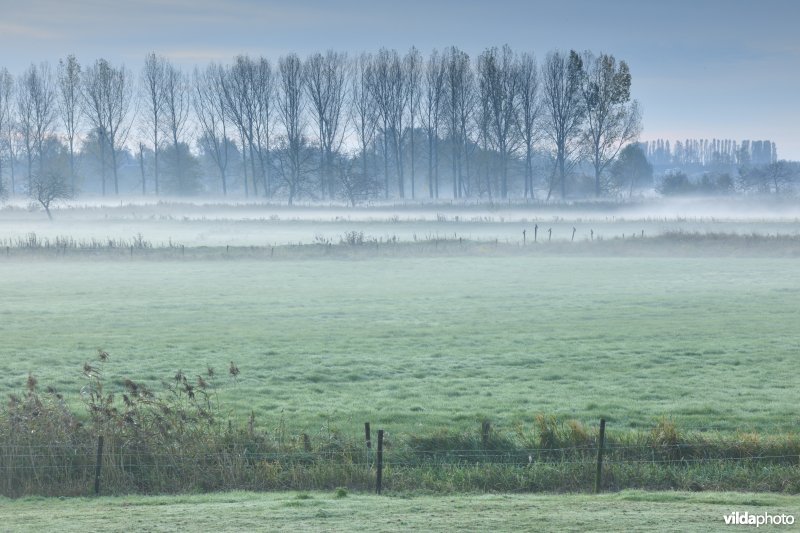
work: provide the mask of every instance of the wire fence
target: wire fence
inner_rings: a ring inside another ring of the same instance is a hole
[[[523,445],[509,441],[504,434],[484,425],[476,435],[462,435],[462,442],[430,442],[413,435],[385,435],[382,430],[376,443],[367,429],[366,437],[314,436],[304,434],[285,439],[283,445],[256,439],[220,439],[209,444],[184,442],[141,443],[112,435],[104,442],[103,437],[44,443],[28,435],[0,435],[0,493],[11,497],[34,493],[87,494],[107,486],[109,492],[172,492],[206,490],[314,488],[344,485],[378,491],[384,486],[405,488],[443,486],[445,481],[467,489],[482,488],[504,489],[591,490],[615,489],[646,484],[689,483],[686,472],[719,480],[731,478],[731,483],[747,483],[747,474],[760,483],[756,489],[800,491],[800,441],[792,435],[770,440],[741,440],[673,442],[653,440],[633,443],[606,437],[604,432],[585,434],[585,441],[564,445]],[[731,485],[730,489],[752,488]]]

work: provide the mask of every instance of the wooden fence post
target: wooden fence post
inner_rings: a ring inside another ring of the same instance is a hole
[[[600,423],[600,427],[597,458],[597,466],[595,482],[595,493],[599,493],[601,491],[602,479],[602,469],[605,434],[605,419],[601,418]]]
[[[384,430],[380,429],[378,432],[377,464],[376,483],[376,493],[380,495],[382,490],[382,481],[383,459],[383,450]]]
[[[365,431],[365,435],[366,447],[368,450],[371,449],[371,433],[370,424],[369,422],[365,422],[364,427]]]
[[[491,422],[487,419],[482,422],[481,429],[482,446],[485,452],[488,449],[489,445],[491,430]]]
[[[94,490],[95,496],[99,496],[100,492],[100,485],[102,462],[102,458],[104,439],[101,434],[98,438],[96,461],[95,475]]]

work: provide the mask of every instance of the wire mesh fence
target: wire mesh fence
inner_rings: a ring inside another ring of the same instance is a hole
[[[436,442],[434,447],[419,436],[387,433],[378,444],[368,436],[296,435],[281,439],[282,443],[244,434],[229,434],[206,440],[179,439],[145,443],[108,434],[103,447],[95,436],[45,443],[28,435],[4,435],[0,440],[0,493],[10,497],[31,494],[90,494],[94,486],[106,493],[141,492],[145,493],[245,489],[257,490],[304,489],[344,486],[372,491],[380,479],[384,487],[405,490],[420,488],[515,490],[569,490],[614,489],[648,486],[678,488],[701,484],[732,489],[756,489],[800,492],[800,441],[791,436],[782,439],[669,442],[655,440],[651,433],[639,442],[630,441],[630,433],[610,434],[602,440],[597,433],[587,434],[584,442],[552,446],[515,442],[484,427],[476,434],[459,436],[452,443]]]

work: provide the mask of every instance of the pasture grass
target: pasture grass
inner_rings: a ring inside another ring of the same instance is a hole
[[[714,428],[722,431],[793,432],[800,426],[796,364],[800,338],[796,315],[800,294],[796,260],[791,257],[612,257],[605,255],[492,254],[471,250],[471,254],[436,255],[287,258],[276,262],[254,257],[234,260],[171,257],[156,261],[23,259],[0,261],[0,391],[6,394],[21,390],[29,373],[58,390],[70,404],[78,404],[82,365],[101,348],[111,354],[104,378],[110,390],[121,391],[126,377],[156,387],[180,370],[193,378],[212,366],[223,376],[232,360],[242,371],[236,379],[228,377],[218,396],[230,415],[242,421],[253,412],[256,427],[269,431],[341,432],[358,437],[366,420],[395,434],[428,435],[444,429],[452,432],[475,431],[486,418],[502,433],[536,425],[536,415],[544,413],[594,426],[601,416],[609,420],[608,432],[648,428],[665,415],[684,428]]]
[[[724,525],[723,516],[735,511],[757,513],[800,515],[799,497],[769,494],[664,492],[660,493],[633,491],[599,495],[568,495],[468,494],[434,496],[417,493],[383,497],[365,494],[327,491],[293,493],[289,492],[267,493],[238,492],[179,496],[132,496],[60,499],[34,497],[15,500],[0,499],[0,521],[8,531],[171,531],[189,529],[208,531],[351,531],[368,529],[372,531],[640,531],[722,531],[731,528]]]

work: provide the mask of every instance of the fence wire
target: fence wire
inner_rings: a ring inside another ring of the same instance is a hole
[[[368,442],[364,435],[319,433],[284,436],[275,439],[228,441],[221,437],[204,446],[202,442],[132,441],[111,434],[105,439],[98,461],[98,442],[87,436],[47,444],[29,435],[0,434],[0,494],[14,496],[52,491],[73,494],[91,493],[93,486],[107,485],[115,492],[155,492],[191,490],[272,489],[346,485],[370,489],[376,482],[378,470],[383,473],[383,484],[404,483],[403,487],[414,489],[414,483],[424,486],[432,479],[477,479],[477,485],[502,490],[503,483],[520,483],[524,480],[558,479],[565,485],[548,485],[544,490],[589,490],[596,471],[607,472],[612,479],[645,479],[670,479],[700,469],[713,477],[745,473],[745,479],[764,479],[764,472],[775,471],[779,491],[788,478],[800,488],[800,440],[788,433],[776,437],[752,438],[738,434],[678,442],[654,440],[651,434],[626,434],[620,441],[605,433],[602,464],[598,470],[600,435],[590,431],[580,443],[546,446],[529,436],[524,439],[487,427],[487,432],[454,436],[459,440],[428,442],[412,435],[386,433],[379,462],[378,441],[374,432]]]

